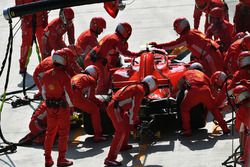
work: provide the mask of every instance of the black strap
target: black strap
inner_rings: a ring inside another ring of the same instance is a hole
[[[66,108],[67,106],[66,102],[63,100],[58,100],[51,99],[44,101],[46,102],[46,106],[49,108],[58,108],[63,107],[61,108]]]

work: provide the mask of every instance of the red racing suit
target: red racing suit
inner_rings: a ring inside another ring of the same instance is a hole
[[[28,53],[33,41],[33,32],[36,38],[37,38],[40,50],[41,52],[42,43],[42,39],[43,29],[47,26],[48,22],[48,16],[47,11],[42,11],[44,12],[38,12],[33,15],[27,15],[22,17],[21,20],[22,40],[19,63],[20,65],[20,71],[25,71],[28,61]],[[16,5],[21,5],[33,2],[41,1],[39,0],[15,0]]]
[[[106,159],[111,160],[116,160],[117,156],[119,152],[122,147],[126,147],[128,144],[129,135],[130,133],[129,116],[127,112],[128,110],[132,110],[130,114],[133,114],[133,124],[135,124],[139,121],[139,117],[138,114],[140,110],[140,105],[142,100],[145,95],[145,89],[143,85],[141,84],[134,84],[136,85],[132,85],[124,87],[120,89],[113,95],[112,99],[107,108],[107,113],[111,120],[115,129],[115,133],[112,142],[108,155]]]
[[[127,45],[127,41],[124,40],[122,36],[117,33],[113,33],[115,34],[110,34],[105,36],[100,40],[99,44],[95,47],[86,55],[85,59],[84,64],[86,67],[93,64],[97,66],[100,70],[100,74],[98,80],[96,93],[99,94],[107,94],[108,90],[110,87],[110,77],[109,70],[108,57],[114,55],[118,53],[128,57],[135,57],[139,56],[139,54],[134,52],[129,51]]]
[[[52,57],[50,56],[48,57],[41,61],[41,62],[35,69],[33,73],[33,79],[39,91],[40,93],[41,91],[41,79],[44,74],[44,72],[46,72],[48,70],[53,68],[53,66]]]
[[[228,104],[227,91],[226,93],[228,85],[232,82],[231,81],[232,80],[227,81],[223,84],[222,88],[214,88],[212,84],[211,87],[212,94],[215,98],[215,102],[214,104],[216,107],[217,105],[219,109],[222,113],[223,111],[228,112],[232,110],[232,109],[229,103]]]
[[[244,51],[244,50],[241,43],[242,43],[242,39],[239,39],[237,40],[231,44],[228,50],[225,55],[224,59],[224,63],[225,69],[228,74],[234,74],[239,68],[237,62],[239,54],[243,51]]]
[[[250,167],[250,99],[247,100],[241,104],[240,105],[236,113],[236,122],[237,122],[243,123],[245,128],[244,139],[245,142],[243,143],[244,145],[244,151],[243,158],[245,162],[245,163],[244,167]],[[240,123],[236,123],[238,124]]]
[[[250,16],[250,1],[248,0],[245,1],[249,1],[245,3],[241,2],[240,2],[236,5],[234,18],[233,20],[235,28],[236,33],[242,32],[246,32],[246,31],[250,32],[250,24],[249,20]]]
[[[223,20],[223,22],[216,24],[211,24],[208,28],[206,32],[206,36],[211,39],[212,39],[213,36],[214,38],[220,45],[221,50],[222,52],[226,52],[233,41],[234,35],[234,26],[232,24],[225,20]]]
[[[117,53],[111,54],[107,57],[108,61],[108,63],[109,69],[116,68],[118,68],[122,66],[121,61],[120,53],[119,52],[115,52]],[[125,48],[128,49],[128,42],[124,42]]]
[[[74,35],[75,35],[74,25],[72,21],[68,21],[67,24],[64,24],[60,18],[55,18],[57,19],[52,20],[44,30],[42,40],[43,43],[41,53],[42,51],[42,59],[44,59],[49,56],[51,55],[51,51],[54,50],[58,50],[63,48],[67,46],[63,40],[63,35],[67,32],[69,44],[72,45],[75,43],[75,39]]]
[[[182,119],[182,124],[184,132],[191,133],[190,118],[190,113],[191,109],[200,103],[201,103],[210,111],[211,111],[214,117],[218,122],[224,132],[228,132],[229,130],[227,127],[225,120],[224,120],[222,115],[215,105],[215,99],[212,94],[210,88],[210,83],[209,79],[203,72],[196,70],[188,70],[183,74],[182,83],[182,87],[186,88],[185,96],[180,106]]]
[[[44,74],[47,70],[52,69],[53,67],[52,57],[50,56],[41,61],[41,62],[35,69],[33,75],[33,79],[39,91],[40,93],[41,91],[41,79]],[[73,57],[71,58],[69,58],[67,63],[69,64],[66,69],[67,72],[71,77],[81,72],[82,70],[82,69],[77,63],[74,59],[76,59]]]
[[[223,69],[223,59],[221,54],[219,50],[219,45],[214,41],[210,39],[205,37],[205,34],[195,29],[192,29],[182,34],[179,38],[174,41],[169,42],[161,44],[158,44],[154,47],[161,48],[168,50],[176,48],[176,47],[185,46],[191,51],[193,55],[197,60],[198,62],[202,64],[205,71],[205,74],[209,76],[209,77],[216,71],[222,71]]]
[[[47,115],[46,106],[44,102],[42,102],[35,111],[32,116],[31,120],[29,124],[29,128],[33,136],[34,135],[35,135],[44,131],[44,133],[47,127]],[[45,139],[45,133],[35,139],[35,142],[43,144]]]
[[[210,11],[212,9],[216,7],[220,7],[220,8],[224,9],[225,13],[225,20],[229,21],[228,8],[227,4],[221,0],[210,0],[205,8],[206,9],[201,10],[199,9],[195,6],[193,15],[194,21],[194,28],[197,29],[199,28],[200,21],[201,15],[202,17],[202,12],[206,13],[205,14],[205,22],[204,31],[205,33],[208,27],[209,27],[208,18],[208,14]]]
[[[94,47],[98,45],[98,42],[96,34],[89,29],[81,33],[79,37],[78,37],[76,42],[76,46],[81,48],[83,51],[83,55],[82,53],[83,57],[81,58],[83,62],[84,60],[84,58],[87,53]]]
[[[29,133],[23,138],[18,142],[22,142],[20,143],[31,140],[33,143],[40,144],[44,144],[45,137],[45,133],[47,126],[47,115],[46,106],[44,102],[42,102],[34,112],[32,115],[31,120],[29,124],[29,127],[30,133]]]
[[[74,96],[72,100],[74,107],[79,108],[81,111],[86,112],[90,115],[94,131],[94,134],[95,138],[100,138],[102,135],[102,130],[100,114],[100,110],[102,106],[104,106],[100,100],[95,97],[96,80],[91,76],[87,74],[77,74],[71,78],[71,85]]]
[[[250,69],[239,69],[239,70],[235,72],[233,76],[232,81],[229,85],[227,89],[229,90],[229,94],[232,94],[233,90],[233,89],[236,85],[236,83],[241,81],[242,80],[250,80]]]
[[[51,153],[56,134],[60,135],[59,136],[58,143],[58,152],[59,150],[58,162],[65,160],[65,154],[67,150],[67,145],[70,127],[70,111],[69,106],[72,107],[72,104],[69,97],[73,97],[72,95],[70,82],[70,78],[63,68],[55,67],[50,70],[46,71],[43,76],[41,81],[42,83],[42,94],[44,99],[46,103],[47,113],[47,128],[45,141],[44,145],[45,153],[45,159],[51,162]]]

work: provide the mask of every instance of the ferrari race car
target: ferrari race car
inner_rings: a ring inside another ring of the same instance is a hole
[[[170,117],[175,120],[176,126],[180,126],[178,122],[180,122],[179,105],[183,97],[184,96],[177,96],[178,89],[177,86],[179,80],[183,75],[184,72],[187,71],[188,64],[181,62],[176,59],[177,55],[168,54],[165,50],[147,47],[143,53],[141,54],[139,58],[133,58],[124,61],[126,62],[130,61],[129,65],[118,68],[111,69],[112,83],[112,91],[114,92],[123,87],[131,84],[140,82],[145,76],[150,75],[154,75],[158,80],[159,85],[158,89],[146,97],[142,102],[141,107],[140,118],[145,126],[140,128],[144,128],[146,126],[154,131],[164,128],[166,128],[165,124],[167,119]],[[192,127],[200,128],[205,126],[206,112],[203,112],[204,110],[201,105],[194,108],[191,115]],[[112,124],[108,118],[102,112],[102,123],[104,130],[104,132],[109,134],[113,132],[113,130],[109,124]],[[90,134],[93,134],[91,123],[88,117],[84,116],[84,123],[85,131]],[[109,130],[105,132],[105,129]],[[106,128],[107,124],[109,127]]]

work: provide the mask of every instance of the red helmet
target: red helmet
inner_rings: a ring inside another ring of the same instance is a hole
[[[207,5],[209,2],[209,0],[195,0],[195,4],[198,9],[203,10],[207,7]]]
[[[94,65],[90,65],[85,68],[85,72],[86,72],[90,75],[95,79],[97,80],[99,75],[99,71],[98,67],[97,67]]]
[[[99,34],[104,31],[102,30],[106,28],[106,22],[104,18],[100,17],[93,17],[90,22],[90,27],[91,31],[96,32]]]
[[[68,62],[75,60],[74,57],[73,53],[72,52],[69,48],[64,48],[59,50],[58,50],[53,53],[52,58],[52,62],[56,64],[61,64],[59,65],[67,66]]]
[[[149,90],[151,93],[155,91],[157,89],[158,85],[157,79],[152,75],[149,75],[147,76],[141,81],[147,84],[149,88]]]
[[[250,65],[250,51],[245,51],[241,52],[238,58],[238,64],[239,68],[242,68]]]
[[[64,8],[60,10],[59,15],[60,19],[66,24],[68,20],[69,21],[72,20],[74,17],[74,12],[72,8],[68,7],[66,8]]]
[[[247,87],[242,85],[239,85],[235,87],[233,91],[233,94],[235,98],[235,103],[238,104],[245,100],[246,99],[250,98],[250,93]]]
[[[225,81],[226,81],[227,75],[222,71],[217,71],[214,73],[213,74],[210,79],[211,85],[214,85],[220,88],[222,88]]]
[[[244,38],[242,40],[242,45],[246,50],[250,50],[250,35],[248,35],[244,36]]]
[[[209,22],[213,23],[213,18],[214,18],[219,21],[225,20],[224,19],[224,10],[222,8],[216,7],[212,9],[211,9],[209,13]]]
[[[190,25],[188,20],[185,18],[178,18],[174,21],[173,26],[175,31],[179,34],[180,34],[187,28],[188,28],[190,29]]]
[[[132,32],[132,28],[130,24],[126,22],[122,23],[119,23],[117,26],[115,31],[119,34],[124,38],[127,39],[129,38]]]

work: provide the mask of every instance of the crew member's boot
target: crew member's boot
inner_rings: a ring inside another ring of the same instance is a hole
[[[45,155],[45,167],[52,167],[54,163],[54,162],[51,156],[49,155]]]
[[[64,157],[66,156],[61,156],[59,155],[57,162],[57,166],[60,167],[65,167],[73,165],[73,161],[68,160]]]

